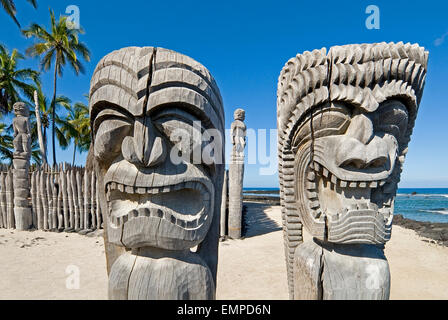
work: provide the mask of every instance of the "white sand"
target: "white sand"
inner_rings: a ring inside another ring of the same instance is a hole
[[[0,299],[107,299],[107,279],[102,237],[87,237],[76,234],[56,233],[38,231],[28,232],[0,229]],[[257,205],[249,204],[248,219],[252,222],[245,240],[230,240],[220,243],[217,299],[287,299],[286,269],[284,260],[283,241],[280,225],[280,207],[268,207],[262,212]],[[386,255],[389,261],[392,279],[391,299],[448,299],[448,248],[425,242],[414,231],[394,226],[392,239],[386,246]],[[80,289],[67,289],[66,283],[70,276],[66,271],[68,266],[78,266],[80,274]]]

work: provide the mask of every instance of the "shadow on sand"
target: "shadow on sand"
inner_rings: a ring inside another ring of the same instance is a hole
[[[282,230],[282,227],[278,223],[267,216],[264,210],[270,207],[270,205],[261,203],[249,202],[244,202],[244,206],[246,207],[246,211],[244,215],[244,237],[247,238],[253,237],[277,231]]]

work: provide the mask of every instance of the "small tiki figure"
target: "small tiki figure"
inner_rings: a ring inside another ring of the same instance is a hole
[[[232,158],[235,160],[239,158],[243,157],[245,145],[246,145],[246,126],[244,122],[245,118],[245,111],[242,109],[237,109],[234,113],[234,121],[231,126],[231,136],[233,148]]]
[[[31,152],[31,139],[29,121],[29,110],[23,102],[18,102],[13,105],[14,112],[16,116],[13,120],[14,137],[13,144],[15,149],[14,154],[15,157],[19,157],[28,158]]]

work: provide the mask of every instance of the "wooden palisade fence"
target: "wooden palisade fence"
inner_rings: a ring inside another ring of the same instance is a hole
[[[102,228],[102,216],[98,205],[97,182],[94,172],[88,171],[83,167],[73,166],[66,163],[55,167],[47,165],[41,166],[32,166],[29,173],[31,189],[30,202],[32,209],[32,227],[39,230],[54,231],[60,231],[85,233]],[[15,228],[14,211],[14,203],[13,168],[2,164],[0,170],[0,228]]]

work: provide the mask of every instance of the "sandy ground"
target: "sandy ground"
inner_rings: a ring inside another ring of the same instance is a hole
[[[76,234],[56,233],[38,231],[28,232],[0,229],[0,299],[107,299],[107,280],[102,237],[87,237]],[[263,211],[258,204],[249,204],[247,218],[251,227],[247,230],[247,237],[242,240],[229,240],[220,243],[217,299],[287,299],[286,270],[284,261],[283,242],[280,224],[280,207],[264,207]],[[448,299],[448,248],[426,242],[413,231],[394,226],[392,239],[386,246],[386,255],[389,261],[392,280],[391,299]],[[75,281],[79,273],[79,289]]]

